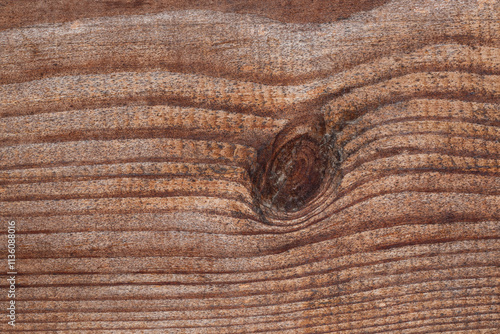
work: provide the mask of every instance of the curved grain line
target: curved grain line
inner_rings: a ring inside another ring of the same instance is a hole
[[[213,197],[219,196],[225,199],[234,199],[248,204],[253,202],[248,185],[237,182],[229,182],[225,181],[192,179],[184,177],[178,177],[174,179],[166,179],[156,178],[152,180],[145,180],[138,178],[119,178],[104,180],[57,182],[48,182],[41,184],[4,185],[0,190],[0,199],[5,202],[45,200],[74,199],[109,198],[144,197],[154,197],[187,196],[191,195]]]
[[[368,251],[384,250],[424,243],[441,243],[456,240],[470,240],[475,238],[494,239],[498,234],[496,230],[491,228],[492,223],[454,223],[445,227],[440,226],[434,222],[427,222],[427,228],[423,228],[422,220],[401,222],[395,218],[389,219],[387,226],[370,226],[364,229],[368,232],[357,232],[357,228],[351,233],[332,232],[301,243],[293,243],[293,236],[276,238],[272,235],[265,236],[266,245],[259,244],[259,238],[254,236],[225,235],[210,233],[172,231],[110,232],[35,234],[22,236],[26,245],[24,249],[29,253],[19,255],[23,260],[35,257],[55,259],[49,251],[41,249],[40,245],[48,246],[57,243],[57,238],[64,234],[64,244],[70,245],[82,238],[93,241],[78,245],[73,251],[60,252],[59,256],[68,261],[72,258],[90,257],[95,258],[103,255],[117,257],[117,262],[126,254],[135,258],[148,258],[148,256],[167,256],[173,258],[164,260],[176,263],[181,259],[187,263],[197,264],[198,270],[192,273],[204,274],[214,272],[214,268],[206,269],[207,261],[226,265],[224,273],[239,262],[244,262],[247,266],[243,272],[261,271],[266,261],[280,261],[288,258],[288,254],[299,254],[307,250],[322,250],[304,262],[289,262],[285,268],[291,268],[308,262],[315,263],[324,258],[330,258],[335,254],[339,256],[348,254],[352,250],[348,241],[364,238],[385,236],[386,240],[366,245]],[[198,258],[193,254],[192,243],[200,240],[209,241],[219,246],[211,250],[205,244],[197,247],[205,249],[203,258]],[[126,244],[119,244],[110,249],[108,236],[113,236],[129,240]],[[169,241],[164,238],[184,236],[183,241],[173,238],[168,253],[160,246]],[[390,232],[406,232],[411,231],[413,235],[403,238],[394,238]],[[236,248],[229,241],[245,241],[248,245],[247,249]],[[159,243],[156,247],[146,242],[146,237]],[[458,226],[463,230],[463,234],[458,234],[453,228]],[[331,248],[340,245],[345,248],[334,252]],[[174,269],[173,273],[186,273],[185,269]],[[429,232],[428,237],[423,235],[424,230]],[[139,269],[133,272],[148,273]],[[229,258],[226,262],[222,260],[225,256]],[[272,264],[269,270],[277,268]],[[473,202],[471,206],[478,205]]]
[[[437,193],[407,192],[403,191],[373,197],[356,202],[352,201],[343,207],[332,208],[330,211],[340,219],[344,216],[362,211],[374,204],[385,204],[394,203],[411,198],[411,204],[403,210],[389,207],[386,213],[378,222],[368,221],[356,221],[346,222],[341,220],[325,230],[324,226],[311,226],[306,239],[301,231],[291,234],[276,235],[272,234],[258,236],[254,239],[247,236],[242,237],[248,242],[253,241],[246,249],[228,249],[227,245],[211,249],[218,254],[226,252],[234,259],[236,252],[246,253],[237,258],[277,254],[290,254],[292,249],[299,249],[306,245],[332,239],[336,240],[339,236],[358,235],[363,230],[373,232],[389,224],[389,226],[409,224],[417,224],[423,221],[430,222],[436,219],[462,219],[466,220],[493,219],[499,219],[496,208],[498,204],[498,196],[448,192]],[[183,211],[216,213],[235,218],[252,218],[253,210],[240,202],[229,200],[206,197],[194,198],[171,197],[167,198],[111,198],[84,200],[35,201],[30,203],[30,211],[26,213],[26,203],[20,202],[6,202],[0,204],[5,213],[20,217],[44,217],[63,214],[75,216],[95,211],[107,213],[134,213],[138,210],[155,213],[168,212],[172,210]],[[426,207],[433,213],[429,216],[422,216],[421,207]],[[133,249],[137,252],[136,256],[141,256],[145,250],[140,247]],[[386,247],[391,247],[392,238],[388,238]],[[484,207],[488,207],[487,213],[481,213]],[[259,239],[265,239],[266,243],[258,243]],[[157,232],[151,236],[157,236],[164,232]],[[212,257],[211,253],[207,251],[204,255]],[[443,240],[442,237],[436,236],[436,240]],[[456,233],[447,234],[447,238]],[[118,245],[116,251],[124,245]],[[122,253],[112,253],[118,256]],[[455,204],[448,208],[450,203]],[[163,253],[159,248],[157,252]],[[139,242],[144,244],[144,239]],[[146,243],[146,248],[151,246]]]
[[[21,264],[24,273],[53,274],[62,274],[66,273],[81,274],[141,273],[146,274],[156,273],[185,274],[232,274],[236,272],[247,273],[295,268],[309,263],[313,265],[327,258],[331,260],[343,261],[347,256],[358,258],[368,254],[382,262],[395,258],[402,258],[398,254],[403,253],[409,256],[423,256],[428,253],[439,252],[463,251],[464,247],[469,247],[471,251],[482,249],[473,242],[477,239],[482,239],[481,244],[489,245],[488,239],[498,237],[498,233],[495,229],[497,222],[467,222],[459,221],[452,223],[439,223],[439,216],[436,221],[426,221],[410,222],[398,225],[385,222],[384,226],[389,226],[332,238],[299,246],[291,249],[286,253],[262,254],[252,257],[230,258],[213,258],[172,256],[168,257],[140,256],[118,257],[117,254],[100,259],[105,265],[106,270],[100,267],[96,267],[95,259],[77,258],[74,253],[71,257],[61,258],[49,257],[33,260],[24,257]],[[363,252],[349,246],[357,239],[370,240]],[[157,262],[158,268],[151,269],[146,265],[151,261]],[[189,264],[197,270],[186,271],[183,264]],[[392,237],[397,233],[405,233],[404,237],[398,238]],[[296,256],[301,253],[314,254],[300,258]],[[457,234],[457,226],[463,230],[462,234]],[[123,268],[133,268],[125,272]],[[66,263],[72,264],[67,268]],[[126,262],[129,266],[123,267]],[[22,264],[27,263],[26,268]],[[428,235],[423,234],[426,230]]]
[[[456,100],[434,99],[410,99],[409,101],[405,101],[394,104],[387,104],[370,112],[364,114],[355,120],[347,123],[337,137],[337,142],[341,145],[366,132],[379,126],[398,122],[424,120],[446,121],[453,122],[464,122],[487,126],[500,126],[500,104],[480,103]]]
[[[496,175],[500,174],[500,159],[489,159],[470,157],[463,157],[452,155],[433,153],[424,153],[422,154],[412,154],[396,155],[373,160],[362,164],[358,167],[343,175],[342,184],[348,184],[353,186],[366,180],[375,179],[383,175],[390,175],[398,173],[413,172],[423,172],[436,171],[442,173],[456,173],[484,175]]]
[[[0,147],[0,154],[4,157],[0,163],[0,169],[7,169],[30,168],[42,165],[58,166],[76,164],[80,165],[89,164],[110,164],[118,162],[122,163],[143,161],[148,162],[160,160],[162,162],[179,160],[183,162],[197,161],[202,163],[207,161],[246,166],[251,165],[256,155],[255,149],[237,144],[197,140],[157,138],[153,139],[138,139],[103,141],[96,140],[76,142],[50,143],[18,145],[7,147]]]
[[[372,129],[368,130],[349,141],[344,144],[343,149],[343,154],[350,155],[354,152],[362,149],[372,143],[378,140],[393,137],[411,135],[426,135],[447,135],[451,137],[455,137],[475,139],[480,139],[488,141],[496,141],[500,136],[500,127],[481,125],[476,125],[472,123],[463,122],[455,122],[428,120],[422,119],[413,121],[400,121],[387,124],[383,124]]]
[[[16,232],[18,235],[27,234],[49,234],[56,231],[63,233],[79,232],[130,231],[138,231],[149,225],[149,230],[158,232],[163,231],[174,231],[195,232],[215,234],[234,235],[274,234],[273,230],[262,228],[263,224],[259,222],[248,219],[240,218],[234,218],[226,216],[219,217],[205,213],[144,213],[122,214],[101,214],[95,215],[91,214],[62,216],[38,217],[20,217],[18,220],[20,224]],[[189,219],[190,224],[182,223]],[[4,235],[8,232],[2,231],[0,234]],[[214,226],[217,226],[217,231],[214,230]]]
[[[309,32],[304,34],[304,25],[285,25],[264,19],[248,16],[204,11],[165,12],[159,14],[82,20],[63,24],[45,25],[0,31],[0,41],[6,54],[2,67],[6,68],[6,77],[2,83],[30,80],[53,74],[60,75],[82,73],[88,74],[98,68],[107,68],[109,72],[139,70],[143,68],[148,70],[161,68],[169,71],[197,73],[270,83],[286,84],[321,77],[394,52],[406,52],[431,44],[457,43],[498,46],[499,29],[498,14],[492,9],[480,9],[472,0],[458,5],[430,1],[426,6],[437,7],[433,12],[415,11],[408,12],[404,6],[389,6],[382,12],[368,13],[354,20],[339,22],[335,24],[307,25]],[[261,53],[269,54],[264,65],[260,57]],[[380,20],[380,15],[390,15],[391,20]],[[474,19],[478,20],[473,29],[469,23]],[[134,34],[129,34],[132,25],[135,29]],[[288,48],[292,42],[295,48]],[[329,48],[324,45],[336,45]],[[393,32],[389,37],[387,31]]]
[[[78,181],[121,178],[126,177],[134,177],[146,179],[152,178],[171,177],[194,177],[239,182],[245,184],[249,181],[247,172],[243,167],[228,166],[217,164],[194,164],[185,162],[181,163],[155,162],[144,162],[140,163],[106,164],[96,164],[85,166],[47,167],[42,167],[31,169],[22,169],[0,170],[0,185],[11,184],[19,184],[52,182],[53,180],[66,181]]]
[[[354,89],[349,93],[331,101],[322,108],[328,127],[332,130],[338,130],[347,122],[356,118],[370,110],[383,105],[420,97],[444,97],[465,100],[476,100],[480,98],[481,102],[490,100],[496,102],[500,97],[500,75],[481,75],[459,72],[422,72],[409,74],[371,85]]]
[[[401,258],[386,260],[382,262],[368,261],[348,262],[349,256],[344,260],[344,264],[336,264],[331,262],[332,259],[324,259],[311,265],[303,265],[284,270],[260,271],[243,274],[206,274],[204,279],[194,274],[133,274],[125,275],[121,274],[103,275],[98,276],[94,275],[69,275],[65,274],[53,275],[31,275],[24,277],[20,277],[20,283],[24,287],[34,288],[83,286],[88,287],[141,286],[156,285],[181,287],[182,286],[207,287],[245,284],[245,288],[250,289],[252,284],[258,287],[260,283],[268,282],[272,284],[293,282],[293,280],[336,274],[338,276],[344,272],[355,269],[362,269],[360,273],[375,275],[404,273],[410,269],[415,270],[419,268],[423,268],[431,270],[446,269],[443,265],[461,267],[473,263],[481,263],[486,266],[489,262],[486,258],[500,255],[500,247],[495,247],[494,243],[498,243],[498,239],[482,240],[483,242],[489,241],[492,246],[484,249],[449,253],[445,252],[435,255]],[[1,286],[8,287],[7,283],[2,282]],[[465,255],[458,259],[456,255]],[[268,279],[262,275],[269,275]]]
[[[435,62],[434,57],[438,58],[447,52],[446,46],[443,50],[423,50],[408,57],[412,64],[397,61],[393,58],[385,59],[379,63],[360,66],[325,79],[308,84],[296,86],[272,86],[244,81],[229,80],[201,75],[160,72],[130,73],[130,72],[59,77],[49,78],[28,82],[0,86],[0,116],[9,117],[37,113],[42,113],[105,105],[122,105],[126,103],[163,104],[167,101],[174,104],[213,108],[278,117],[287,117],[291,107],[296,113],[321,104],[335,96],[355,88],[360,86],[375,85],[377,90],[377,83],[401,77],[409,81],[408,87],[415,88],[412,79],[426,79],[411,77],[423,75],[422,71],[446,71],[450,73],[470,71],[472,58],[482,58],[481,53],[468,48],[461,59],[441,60]],[[486,78],[490,77],[493,85],[498,85],[495,81],[495,75],[499,73],[495,66],[489,65],[485,61],[477,61],[482,73],[491,74],[487,76],[468,73],[471,77]],[[489,92],[480,90],[479,86],[488,87],[489,82],[478,83],[465,87],[441,87],[442,93],[453,94],[454,89],[463,90],[464,88],[482,95]],[[431,59],[435,66],[431,66],[415,60],[420,56]],[[337,104],[326,108],[327,118],[331,118],[331,109],[338,109]],[[500,58],[500,49],[495,49],[488,52]],[[430,95],[437,89],[424,87]],[[457,66],[438,66],[446,63],[450,61]],[[467,78],[457,78],[467,83]],[[433,84],[439,83],[439,77]]]
[[[377,214],[380,216],[378,221],[383,222],[388,222],[385,218],[388,213],[393,214],[390,210],[396,210],[395,212],[406,212],[408,216],[399,218],[400,220],[414,223],[417,218],[426,221],[435,221],[429,216],[422,216],[422,206],[434,213],[434,216],[446,221],[451,217],[474,221],[483,215],[483,219],[498,219],[498,217],[489,216],[490,210],[483,211],[483,213],[479,213],[478,208],[485,204],[484,200],[477,202],[473,194],[436,193],[420,193],[402,192],[377,197],[358,203],[352,203],[348,206],[343,208],[331,210],[330,208],[321,210],[310,215],[307,220],[294,222],[282,230],[295,231],[306,230],[317,238],[316,241],[326,239],[326,231],[320,232],[325,224],[329,226],[328,230],[330,234],[337,235],[343,231],[350,230],[354,233],[359,232],[361,228],[369,229],[371,225],[377,224],[377,221],[369,220],[362,226],[357,224],[355,219],[351,215],[366,215],[371,216]],[[407,204],[397,209],[392,207],[393,203],[400,203],[401,201]],[[387,209],[382,213],[375,211],[374,207],[377,207],[381,205]],[[497,206],[498,202],[497,200],[488,201],[488,205]],[[458,210],[459,206],[449,206],[453,202],[460,203],[462,209]],[[467,199],[476,203],[475,207],[463,199]],[[343,215],[345,220],[340,220],[337,216]],[[328,204],[334,203],[334,197],[331,198]],[[470,214],[465,216],[466,209]],[[437,206],[436,203],[441,203],[441,207]],[[415,209],[420,204],[420,210]],[[444,201],[439,196],[445,197]],[[414,197],[410,201],[409,197]],[[398,213],[394,215],[398,218]]]
[[[489,140],[470,138],[458,136],[448,136],[444,134],[434,134],[422,135],[410,133],[408,134],[391,136],[376,140],[354,152],[343,161],[341,168],[346,174],[364,164],[378,159],[401,154],[441,154],[460,157],[471,157],[485,159],[500,160],[500,146],[497,140]]]
[[[74,200],[64,200],[50,201],[50,200],[30,202],[29,206],[23,202],[0,202],[0,207],[5,215],[10,216],[22,217],[33,216],[46,217],[56,215],[77,215],[88,214],[89,212],[100,213],[133,213],[141,211],[156,213],[176,211],[181,212],[197,212],[216,213],[220,215],[236,218],[256,218],[253,210],[243,202],[225,199],[220,200],[215,197],[200,197],[190,196],[189,198],[181,197],[157,197],[139,198],[135,197],[127,198],[106,198]],[[31,209],[27,212],[26,207]]]
[[[128,106],[114,108],[87,110],[76,110],[54,113],[47,113],[27,116],[0,118],[0,126],[5,129],[0,135],[0,144],[7,145],[54,141],[70,141],[98,139],[102,140],[162,137],[197,140],[215,140],[258,147],[267,142],[277,134],[285,124],[286,120],[220,111],[195,108],[184,108],[168,106]]]
[[[351,185],[347,187],[339,187],[339,191],[335,205],[342,203],[353,201],[357,202],[361,198],[365,199],[392,193],[403,191],[411,192],[462,193],[473,194],[496,195],[500,196],[500,174],[495,176],[466,175],[460,174],[449,174],[438,172],[428,172],[396,174],[388,174],[358,182],[355,186]]]
[[[270,1],[263,7],[259,1],[237,1],[230,3],[189,3],[166,1],[159,1],[155,3],[133,2],[122,0],[111,2],[97,2],[90,0],[66,0],[62,2],[63,6],[54,4],[50,1],[42,0],[21,1],[3,3],[2,14],[10,20],[1,20],[0,30],[10,29],[23,26],[44,23],[58,23],[76,20],[83,20],[91,18],[130,15],[139,15],[151,14],[164,11],[183,10],[200,10],[200,9],[230,13],[250,14],[280,21],[301,23],[314,22],[328,22],[343,19],[357,12],[371,10],[383,5],[388,0],[362,1],[338,0],[334,1],[335,6],[327,6],[332,2],[323,0],[313,4],[301,3],[292,3],[284,9],[278,1]],[[31,8],[48,8],[44,11],[28,10]]]
[[[343,197],[350,196],[352,192],[362,193],[361,189],[369,187],[368,184],[379,183],[384,187],[383,180],[392,181],[400,179],[407,180],[419,180],[419,178],[427,178],[433,175],[438,177],[445,177],[449,179],[460,181],[471,181],[476,180],[470,176],[478,177],[480,181],[490,179],[495,183],[499,177],[498,173],[484,173],[464,172],[434,171],[430,172],[429,169],[424,170],[412,169],[407,170],[395,170],[391,172],[387,172],[379,173],[375,176],[365,177],[351,184],[346,182],[346,184],[340,186],[337,199],[342,199]],[[479,193],[479,185],[476,191],[468,184],[460,184],[454,187],[452,186],[448,189],[460,189],[463,188],[472,190],[469,192],[464,190],[463,193]],[[431,189],[440,189],[442,190],[437,192],[447,192],[445,188],[440,188],[430,182],[424,184]],[[425,187],[424,186],[422,192],[427,192]],[[419,192],[418,187],[414,191]],[[428,192],[435,192],[430,190]]]

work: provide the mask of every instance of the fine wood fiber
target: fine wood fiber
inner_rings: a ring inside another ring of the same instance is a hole
[[[30,0],[0,1],[0,238],[1,333],[42,333],[499,333],[500,327],[500,6],[499,0],[261,1]],[[8,221],[16,221],[15,327],[8,323]]]

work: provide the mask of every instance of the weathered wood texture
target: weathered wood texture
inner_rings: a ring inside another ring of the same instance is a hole
[[[500,332],[500,2],[495,0],[293,1],[217,1],[201,4],[195,1],[159,1],[21,0],[0,2],[0,214],[3,227],[10,218],[17,221],[17,325],[12,329],[3,315],[0,331],[80,333],[496,333]],[[0,253],[7,254],[6,227],[1,232]],[[0,294],[2,310],[6,309],[7,294]],[[0,286],[8,287],[3,273]],[[0,264],[6,268],[6,254]]]

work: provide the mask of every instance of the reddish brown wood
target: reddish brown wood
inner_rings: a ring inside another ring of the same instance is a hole
[[[0,294],[1,332],[40,333],[463,333],[497,333],[500,328],[500,3],[488,0],[298,1],[71,1],[0,1],[0,238],[1,268],[7,268],[7,221],[16,220],[16,327],[7,324],[8,293]],[[0,287],[8,291],[7,270],[0,270]]]
[[[167,11],[190,10],[194,9],[251,14],[262,16],[285,22],[305,23],[314,22],[329,22],[341,19],[346,19],[353,14],[362,11],[371,10],[389,1],[387,0],[293,0],[269,0],[264,3],[259,0],[229,0],[201,1],[187,0],[183,1],[163,0],[156,1],[140,0],[104,0],[100,1],[86,0],[66,0],[62,3],[48,0],[19,0],[17,1],[6,1],[2,6],[2,16],[0,22],[0,29],[30,25],[36,23],[45,23],[66,22],[84,18],[120,15],[131,15],[155,13]]]

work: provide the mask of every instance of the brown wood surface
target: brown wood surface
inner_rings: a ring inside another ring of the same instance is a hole
[[[288,1],[162,1],[20,0],[0,2],[0,246],[1,310],[7,308],[7,221],[17,221],[16,327],[8,325],[7,311],[2,311],[0,332],[122,333],[500,333],[500,2],[496,0]]]

